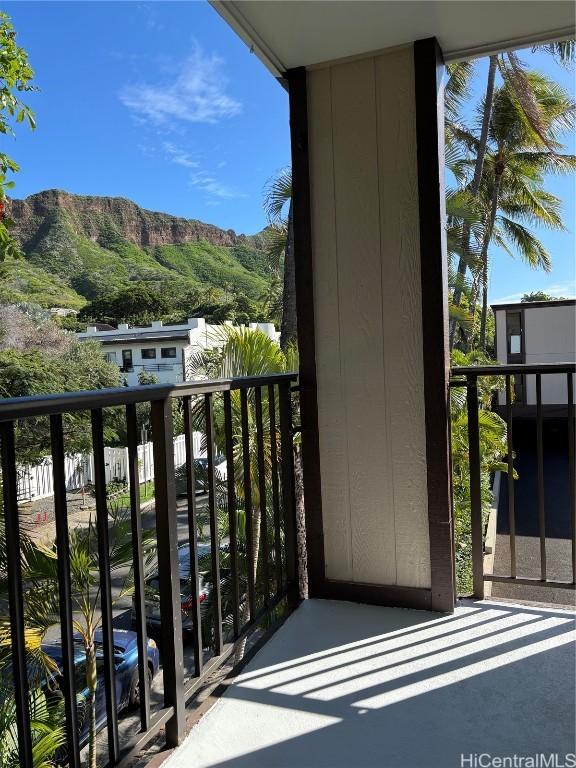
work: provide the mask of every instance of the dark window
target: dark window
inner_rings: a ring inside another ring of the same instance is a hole
[[[142,349],[141,352],[142,359],[155,359],[156,357],[156,349],[152,348],[148,348],[146,349]]]
[[[522,312],[507,312],[506,317],[507,339],[507,351],[509,356],[520,355],[523,353],[522,326]]]
[[[161,351],[161,357],[164,358],[176,358],[176,349],[175,347],[172,347],[168,348],[162,348]]]
[[[122,370],[127,371],[133,369],[133,365],[132,350],[122,350]]]

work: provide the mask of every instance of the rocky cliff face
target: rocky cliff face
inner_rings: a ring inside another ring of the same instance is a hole
[[[131,201],[123,198],[74,195],[60,190],[46,190],[21,200],[15,199],[8,201],[7,213],[15,222],[14,235],[24,248],[37,237],[40,229],[57,214],[64,211],[73,222],[76,233],[95,242],[114,236],[132,243],[141,248],[148,246],[191,243],[203,241],[216,245],[230,247],[235,245],[252,243],[255,238],[237,234],[232,230],[224,230],[197,220],[180,218],[163,213],[152,212],[141,208]]]

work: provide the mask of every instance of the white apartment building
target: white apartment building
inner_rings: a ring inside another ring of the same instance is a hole
[[[498,361],[503,364],[536,364],[576,362],[576,299],[561,300],[504,304],[492,306],[495,318],[496,352]],[[567,401],[567,382],[565,374],[542,376],[542,405],[565,405]],[[516,377],[516,396],[518,401],[528,406],[534,406],[536,402],[536,386],[534,374]],[[505,402],[505,395],[501,392],[498,399],[502,406]]]
[[[119,324],[117,329],[100,330],[95,326],[88,326],[85,332],[77,333],[79,340],[94,339],[102,344],[108,360],[117,364],[126,378],[128,385],[137,385],[140,372],[153,374],[159,383],[176,383],[185,380],[187,363],[191,355],[203,348],[212,348],[220,346],[223,339],[222,326],[207,324],[204,318],[189,318],[185,324],[165,325],[160,321],[153,321],[150,326],[132,327],[123,323]],[[249,328],[257,328],[274,340],[278,340],[278,334],[273,323],[250,323]]]

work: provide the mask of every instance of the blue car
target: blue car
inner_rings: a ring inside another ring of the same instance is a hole
[[[137,635],[134,631],[114,629],[113,634],[117,712],[139,705],[140,697],[138,667],[138,658]],[[85,704],[88,698],[88,689],[86,683],[86,661],[84,649],[80,637],[75,636],[75,682],[78,710],[80,748],[88,742],[89,732],[89,720]],[[98,731],[106,725],[106,710],[105,687],[103,675],[103,656],[102,631],[98,630],[95,635],[98,682],[96,693],[96,727]],[[159,667],[159,652],[153,639],[148,639],[147,656],[148,682],[151,682]],[[55,661],[60,670],[62,667],[62,651],[59,643],[45,643],[42,647],[43,651]],[[59,687],[57,676],[47,684],[50,691],[57,691]]]

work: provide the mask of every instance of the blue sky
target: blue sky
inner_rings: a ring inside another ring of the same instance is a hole
[[[124,196],[149,209],[202,220],[249,234],[263,228],[262,191],[271,176],[290,162],[287,94],[206,2],[6,2],[3,7],[12,17],[22,45],[28,50],[40,91],[28,98],[37,115],[38,130],[31,134],[22,125],[8,149],[21,166],[14,195],[20,197],[48,188],[62,188],[74,193]],[[490,301],[518,299],[523,292],[540,289],[558,295],[575,295],[574,225],[575,191],[573,178],[550,178],[549,189],[563,199],[569,232],[540,234],[554,260],[551,274],[533,271],[502,253],[494,253],[490,290]],[[574,78],[544,56],[523,51],[522,58],[555,77],[574,93]],[[475,93],[482,92],[485,79],[485,61],[478,62]]]

